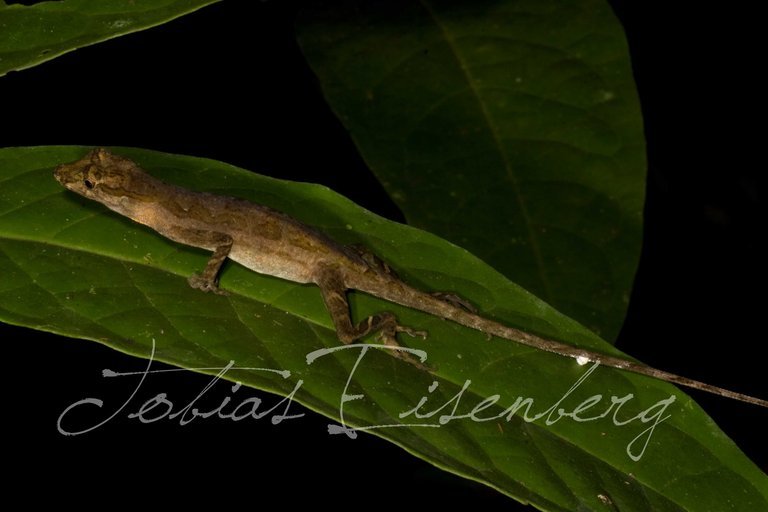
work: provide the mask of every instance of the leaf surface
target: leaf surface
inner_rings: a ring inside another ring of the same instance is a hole
[[[0,149],[0,319],[8,323],[94,340],[130,354],[147,357],[155,340],[157,360],[188,368],[223,367],[232,359],[238,366],[290,371],[290,376],[266,371],[232,370],[224,377],[285,396],[294,392],[294,399],[339,423],[341,394],[363,396],[342,405],[346,422],[387,439],[443,469],[483,483],[544,510],[641,510],[763,510],[768,504],[766,478],[689,398],[672,386],[647,378],[599,367],[568,395],[569,390],[587,370],[572,360],[484,336],[466,328],[352,292],[355,319],[387,308],[396,313],[404,324],[429,331],[429,340],[402,339],[406,346],[427,351],[431,374],[372,348],[354,370],[361,346],[329,352],[308,365],[307,355],[324,348],[339,347],[316,286],[298,285],[229,264],[220,280],[229,297],[205,294],[187,287],[186,277],[205,266],[207,253],[170,242],[149,230],[63,189],[51,176],[55,165],[82,157],[85,147],[36,147]],[[464,250],[423,231],[382,219],[323,187],[272,179],[209,160],[122,148],[113,151],[132,158],[157,177],[182,186],[245,198],[283,211],[322,230],[342,243],[364,243],[398,270],[405,280],[424,289],[454,291],[472,301],[485,315],[538,334],[618,355],[619,351],[508,280]],[[582,423],[562,415],[598,393],[604,396],[594,407],[580,411],[583,418],[609,411],[602,419]],[[529,409],[510,416],[502,413],[520,397],[533,399]],[[611,396],[624,397],[630,392],[635,396],[610,412]],[[642,433],[656,424],[643,455],[635,462],[628,454],[639,455],[647,437]],[[405,414],[424,399],[419,416]],[[421,424],[429,426],[375,428],[371,426]],[[673,395],[677,400],[665,408],[657,404]],[[542,416],[535,422],[522,421],[524,414]]]
[[[30,6],[0,4],[0,76],[12,71],[31,67],[81,47],[155,26],[196,10],[220,0],[65,0],[43,2]]]
[[[621,27],[605,0],[561,1],[557,0],[445,2],[371,2],[362,0],[311,4],[298,26],[299,40],[328,101],[350,133],[365,160],[412,224],[450,240],[475,254],[514,281],[610,341],[614,341],[623,322],[640,253],[646,164],[642,120],[625,38]]]

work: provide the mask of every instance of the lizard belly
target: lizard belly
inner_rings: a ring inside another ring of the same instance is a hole
[[[239,247],[236,243],[229,254],[229,258],[251,270],[262,274],[274,276],[294,282],[303,283],[313,282],[314,276],[312,271],[315,258],[309,257],[300,261],[294,256],[278,255],[272,252]]]

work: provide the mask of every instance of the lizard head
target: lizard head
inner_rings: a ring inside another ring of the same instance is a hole
[[[144,174],[132,161],[122,157],[114,155],[104,148],[98,148],[91,151],[81,159],[71,163],[59,165],[54,171],[54,176],[64,187],[85,197],[102,203],[111,208],[115,209],[129,196],[135,196],[139,191],[135,188],[142,182],[141,178]]]

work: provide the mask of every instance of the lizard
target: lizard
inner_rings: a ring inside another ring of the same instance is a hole
[[[398,348],[397,333],[426,338],[427,333],[400,324],[393,313],[385,311],[370,316],[357,323],[352,322],[347,294],[352,289],[477,330],[489,337],[495,336],[545,351],[651,377],[768,408],[768,401],[660,370],[639,362],[600,353],[538,336],[482,316],[466,301],[454,294],[441,292],[429,293],[408,285],[384,262],[368,250],[340,244],[321,232],[279,211],[241,199],[194,191],[164,182],[150,175],[130,159],[114,154],[103,148],[96,148],[77,161],[56,166],[54,178],[66,188],[152,229],[170,240],[183,244],[209,250],[213,253],[202,272],[191,275],[188,279],[189,286],[207,292],[226,294],[218,285],[218,275],[227,257],[253,271],[299,283],[310,283],[318,286],[339,340],[346,345],[375,334],[384,345]],[[404,352],[393,350],[393,354],[421,368],[430,370]]]

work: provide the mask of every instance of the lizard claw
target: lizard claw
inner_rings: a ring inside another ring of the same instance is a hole
[[[432,373],[434,370],[423,363],[409,352],[402,350],[391,350],[390,353],[395,357],[419,369]],[[392,332],[386,333],[382,330],[376,338],[381,343],[390,347],[400,347],[400,346]],[[416,335],[426,334],[424,331],[413,331],[407,327],[408,331],[395,328],[396,331],[405,332],[412,335],[410,331],[418,334]]]
[[[400,347],[396,337],[397,333],[401,332],[414,337],[420,337],[424,340],[427,336],[427,332],[413,329],[409,327],[403,326],[398,324],[394,316],[391,313],[386,316],[385,324],[376,336],[376,340],[385,345],[392,347]],[[393,350],[390,351],[393,356],[406,362],[421,370],[433,372],[433,369],[427,366],[409,352],[402,350]]]
[[[428,335],[427,331],[419,330],[415,330],[411,328],[405,326],[399,325],[395,325],[395,332],[402,332],[412,337],[419,337],[423,339],[426,339]]]
[[[197,289],[201,290],[205,292],[211,292],[216,294],[226,296],[230,294],[228,292],[219,288],[217,282],[214,280],[207,279],[199,274],[193,274],[188,278],[188,282],[191,287]]]

